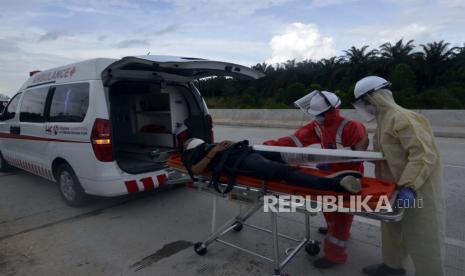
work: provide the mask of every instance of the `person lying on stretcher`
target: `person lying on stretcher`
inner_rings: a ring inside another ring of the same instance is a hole
[[[222,172],[230,174],[239,172],[248,176],[285,181],[288,185],[302,186],[310,188],[340,192],[344,192],[357,193],[361,191],[361,183],[359,179],[363,176],[357,171],[341,171],[325,177],[321,177],[302,172],[296,168],[286,164],[281,157],[280,153],[273,152],[255,151],[248,145],[248,141],[244,141],[236,143],[229,141],[224,141],[217,144],[207,144],[202,139],[192,138],[185,142],[182,157],[182,162],[191,174],[201,174],[208,171],[217,172]]]

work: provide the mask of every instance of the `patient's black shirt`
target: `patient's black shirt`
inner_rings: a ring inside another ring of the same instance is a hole
[[[204,143],[192,149],[186,150],[183,152],[182,157],[182,161],[185,167],[189,169],[194,165],[196,164],[205,157],[208,153],[215,145]],[[216,154],[214,158],[209,162],[208,168],[211,169],[212,164],[214,164],[219,161],[220,157],[220,154]]]
[[[182,161],[184,165],[190,170],[192,166],[196,164],[204,158],[215,145],[216,144],[210,144],[204,143],[191,150],[185,150],[182,155]],[[228,154],[226,159],[225,162],[226,167],[232,167],[237,159],[241,154],[244,148],[236,147],[232,147],[227,150],[216,153],[214,158],[210,161],[207,168],[211,170],[220,162],[224,154]]]

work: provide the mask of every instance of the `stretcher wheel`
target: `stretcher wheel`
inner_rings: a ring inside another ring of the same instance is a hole
[[[238,222],[237,223],[236,221],[235,226],[233,229],[234,231],[239,232],[243,229],[243,224]]]
[[[316,241],[310,241],[306,244],[305,249],[305,250],[309,255],[313,256],[319,254],[320,250],[320,247],[318,242]]]
[[[205,255],[207,253],[207,249],[205,245],[201,242],[198,242],[194,244],[194,249],[197,254],[201,256]]]

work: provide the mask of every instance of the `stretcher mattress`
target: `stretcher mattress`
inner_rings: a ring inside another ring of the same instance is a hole
[[[273,180],[267,180],[266,188],[270,191],[279,193],[283,193],[293,195],[310,196],[311,198],[317,200],[316,196],[326,195],[343,196],[344,200],[343,207],[350,207],[349,199],[352,194],[350,193],[342,193],[326,190],[315,189],[301,186],[292,185],[283,181]],[[359,194],[364,199],[369,196],[371,197],[367,204],[370,208],[375,208],[377,205],[381,196],[387,196],[390,201],[396,189],[395,183],[374,178],[366,177],[361,178],[362,190]],[[263,188],[262,179],[255,177],[241,175],[237,175],[236,182],[239,185],[247,186],[257,188]],[[187,170],[184,166],[179,155],[174,155],[169,159],[168,164],[169,166],[186,172]],[[301,166],[300,170],[306,173],[323,177],[332,173],[312,168],[302,168]],[[227,174],[222,174],[220,178],[220,182],[227,183],[228,178]],[[203,173],[203,176],[209,177],[210,173]]]

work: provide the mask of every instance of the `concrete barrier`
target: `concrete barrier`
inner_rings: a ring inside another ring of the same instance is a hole
[[[211,109],[210,112],[213,118],[214,123],[221,125],[242,126],[257,127],[280,128],[296,129],[307,123],[311,119],[298,109]],[[465,110],[415,110],[423,115],[430,121],[436,136],[441,137],[465,138]],[[346,110],[341,110],[342,114],[348,118],[355,119],[363,121],[354,109],[348,109]],[[376,127],[375,123],[366,124],[369,131],[373,131]]]

